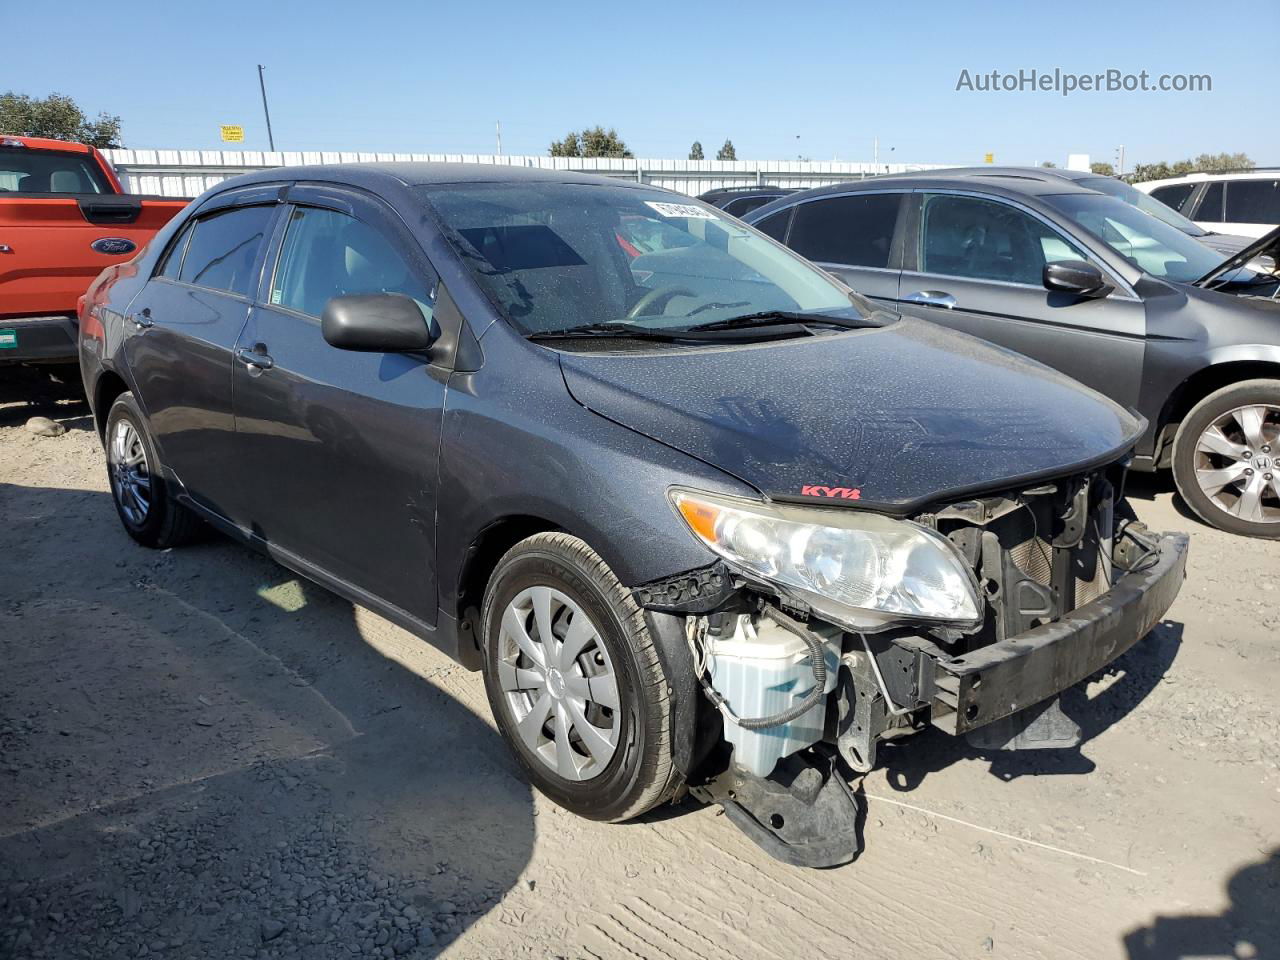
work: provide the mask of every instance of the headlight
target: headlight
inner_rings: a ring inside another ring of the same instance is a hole
[[[763,503],[674,488],[667,495],[694,535],[741,573],[770,583],[801,600],[823,616],[856,631],[876,630],[900,619],[920,619],[966,626],[976,625],[981,618],[976,581],[971,570],[950,542],[936,532],[918,524],[854,510],[841,511]]]

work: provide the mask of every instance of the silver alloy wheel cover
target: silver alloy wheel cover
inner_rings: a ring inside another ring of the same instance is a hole
[[[514,597],[503,613],[498,642],[498,681],[515,723],[514,735],[550,770],[568,781],[587,781],[603,773],[617,751],[620,722],[618,683],[609,654],[594,623],[578,603],[557,589],[542,585],[526,588]]]
[[[1197,439],[1193,464],[1197,485],[1214,506],[1232,517],[1254,523],[1280,523],[1280,407],[1267,404],[1248,404],[1224,413],[1212,422]]]
[[[137,431],[129,421],[121,419],[116,423],[109,442],[107,452],[109,474],[113,495],[129,522],[140,527],[147,519],[151,507],[152,482],[145,448]]]

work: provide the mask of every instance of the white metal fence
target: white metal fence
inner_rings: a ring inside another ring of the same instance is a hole
[[[128,192],[177,197],[194,197],[221,181],[238,174],[275,167],[316,164],[409,161],[483,163],[592,173],[648,183],[694,196],[715,188],[765,184],[784,187],[807,188],[877,175],[943,167],[936,163],[903,163],[881,164],[844,162],[679,160],[663,159],[559,158],[536,156],[505,156],[458,154],[187,150],[142,150],[112,149],[103,151],[117,169]]]

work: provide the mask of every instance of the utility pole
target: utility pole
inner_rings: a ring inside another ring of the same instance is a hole
[[[267,128],[270,150],[274,153],[274,143],[268,106],[263,74],[265,67],[260,64],[257,67],[258,71],[263,105]]]
[[[497,154],[500,158],[502,154],[501,124],[500,120],[495,121],[497,148]]]
[[[878,136],[873,141],[873,166],[875,166],[878,173],[878,155],[879,151],[878,146]]]

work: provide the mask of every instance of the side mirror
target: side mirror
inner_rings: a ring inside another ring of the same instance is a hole
[[[361,294],[334,297],[326,305],[321,316],[321,331],[326,342],[339,349],[367,352],[404,352],[427,350],[435,340],[422,311],[414,300],[401,294]]]
[[[1066,260],[1045,264],[1043,271],[1043,285],[1047,290],[1089,297],[1103,297],[1110,293],[1113,287],[1107,283],[1102,273],[1095,265],[1079,260]]]

